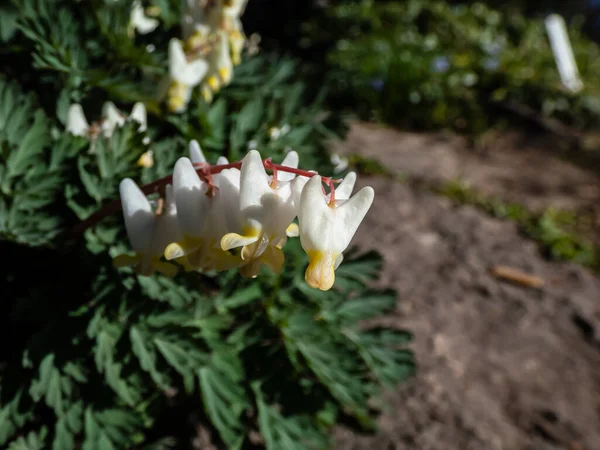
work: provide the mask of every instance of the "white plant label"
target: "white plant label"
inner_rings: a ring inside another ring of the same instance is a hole
[[[561,80],[564,86],[573,92],[579,92],[583,87],[583,83],[580,77],[570,41],[566,25],[563,17],[557,14],[551,14],[545,20],[545,24],[551,46],[555,59]]]

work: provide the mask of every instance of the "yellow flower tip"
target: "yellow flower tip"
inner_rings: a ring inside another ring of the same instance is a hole
[[[220,246],[223,251],[227,251],[232,249],[246,246],[252,244],[258,240],[260,232],[258,229],[251,227],[243,227],[242,234],[232,233],[227,233],[222,237],[220,242]]]
[[[141,258],[139,255],[132,255],[122,254],[113,258],[113,266],[117,268],[136,266],[140,262]]]
[[[185,109],[185,100],[181,97],[169,97],[168,104],[168,108],[170,112],[180,112]]]
[[[298,237],[300,233],[298,224],[294,223],[292,223],[287,227],[286,231],[286,235],[289,237]]]
[[[231,82],[232,76],[231,70],[228,68],[221,68],[220,67],[219,72],[220,77],[224,84],[228,84]]]
[[[182,245],[178,243],[170,243],[165,249],[164,254],[165,258],[169,261],[184,257],[186,253]]]
[[[213,99],[213,93],[209,87],[207,86],[203,86],[201,90],[201,95],[202,97],[206,103],[211,103]]]
[[[137,165],[143,168],[151,168],[154,164],[153,152],[150,150],[141,155],[137,162]]]
[[[204,31],[200,30],[196,30],[184,43],[184,50],[187,52],[191,51],[195,49],[203,46],[207,41],[207,35]]]
[[[325,291],[330,289],[334,285],[335,277],[334,266],[337,255],[335,255],[330,252],[315,251],[308,251],[309,263],[305,273],[305,280],[309,286]]]
[[[184,110],[186,105],[186,94],[188,87],[184,84],[177,81],[172,81],[167,93],[168,99],[168,108],[170,112],[180,112]]]
[[[213,76],[208,77],[207,82],[208,85],[213,92],[214,92],[218,91],[220,87],[220,83],[218,78],[216,76],[212,75]]]

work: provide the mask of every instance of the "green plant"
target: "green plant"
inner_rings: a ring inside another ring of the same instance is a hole
[[[264,270],[256,280],[241,279],[236,272],[210,273],[188,272],[171,279],[160,275],[140,277],[129,269],[115,269],[111,258],[129,248],[120,216],[110,216],[81,234],[76,225],[117,197],[119,180],[128,176],[144,184],[169,174],[191,138],[200,141],[210,162],[223,153],[234,161],[246,153],[250,141],[275,161],[293,146],[304,166],[326,171],[332,168],[324,151],[325,140],[340,129],[337,117],[322,114],[323,95],[307,92],[297,61],[268,54],[246,59],[236,68],[232,83],[207,104],[196,90],[185,113],[172,115],[155,95],[157,81],[166,73],[166,43],[177,30],[179,1],[154,1],[160,8],[160,27],[150,35],[132,37],[127,33],[131,3],[95,0],[83,9],[66,0],[51,2],[28,0],[2,7],[2,59],[7,63],[0,78],[0,254],[10,262],[1,280],[0,337],[5,344],[0,350],[0,447],[11,449],[153,449],[190,447],[200,425],[209,430],[214,444],[224,448],[313,449],[328,448],[330,427],[347,415],[367,430],[375,425],[368,400],[379,394],[381,387],[395,384],[412,375],[414,364],[411,352],[405,348],[411,334],[401,330],[366,327],[361,322],[395,308],[396,293],[370,289],[382,263],[377,254],[349,254],[338,270],[335,289],[325,292],[312,289],[303,282],[307,259],[294,239],[286,247],[286,265],[281,276]],[[129,112],[134,102],[144,102],[149,113],[146,129],[131,118],[105,134],[92,127],[84,137],[65,132],[71,104],[81,103],[89,119],[101,117],[101,105],[108,100]],[[275,138],[272,129],[288,125],[290,131]],[[152,150],[153,164],[137,163]]]
[[[489,198],[476,191],[459,181],[452,181],[434,189],[435,192],[448,197],[457,203],[471,205],[480,209],[496,217],[503,218],[516,222],[524,233],[537,241],[550,258],[577,262],[596,271],[600,271],[600,249],[587,239],[573,230],[577,217],[572,213],[549,209],[540,214],[534,214],[522,205],[515,203],[508,204],[497,198]]]
[[[361,116],[407,127],[428,128],[449,127],[463,132],[482,133],[500,120],[522,121],[522,112],[515,117],[514,113],[526,109],[542,119],[552,118],[577,129],[591,130],[598,126],[600,115],[600,48],[581,34],[579,22],[574,21],[569,28],[576,58],[585,86],[578,94],[568,92],[561,84],[542,20],[527,18],[515,9],[495,9],[478,2],[467,4],[454,4],[444,1],[410,0],[399,2],[365,0],[358,2],[342,2],[327,10],[321,20],[306,25],[307,41],[315,48],[326,48],[328,65],[325,70],[331,71],[331,85],[336,91],[338,104],[348,107]]]

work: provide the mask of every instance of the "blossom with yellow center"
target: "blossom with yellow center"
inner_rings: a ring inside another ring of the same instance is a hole
[[[165,247],[168,243],[178,239],[179,231],[176,208],[173,198],[171,185],[167,186],[165,204],[162,214],[158,215],[153,211],[149,202],[146,197],[133,180],[127,178],[120,182],[120,194],[126,230],[135,255],[121,255],[114,258],[113,262],[116,267],[133,266],[140,275],[150,275],[155,272],[159,272],[167,276],[174,276],[177,271],[177,267],[167,262],[161,261]]]
[[[327,290],[333,286],[335,279],[335,270],[342,261],[342,253],[347,248],[357,229],[373,202],[374,192],[371,187],[365,187],[349,199],[354,184],[355,174],[346,176],[348,182],[339,186],[335,191],[336,200],[332,201],[329,195],[324,194],[322,190],[322,180],[320,176],[313,176],[303,189],[300,201],[299,217],[299,226],[301,243],[309,258],[309,265],[305,273],[305,279],[311,287]]]
[[[225,234],[221,240],[221,246],[223,250],[229,250],[241,247],[241,258],[250,265],[243,272],[249,276],[256,276],[261,264],[265,264],[276,272],[280,271],[283,264],[283,256],[281,248],[287,237],[286,232],[297,214],[297,209],[302,189],[307,180],[305,177],[297,177],[293,174],[281,173],[279,178],[272,178],[267,175],[260,155],[257,150],[251,150],[242,161],[241,172],[239,209],[242,216],[242,222],[240,231]],[[282,165],[297,166],[298,160],[296,152],[290,152]]]
[[[172,39],[169,44],[169,70],[171,82],[167,93],[168,101],[168,107],[171,112],[179,112],[183,111],[189,102],[191,97],[192,88],[199,84],[206,75],[209,69],[208,62],[202,58],[188,62],[180,40]]]

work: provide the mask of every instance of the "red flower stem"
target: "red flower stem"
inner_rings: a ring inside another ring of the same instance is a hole
[[[103,219],[118,212],[122,209],[121,200],[117,199],[112,201],[75,226],[72,230],[73,235],[82,233],[87,229],[95,225]],[[210,180],[210,176],[221,172],[226,169],[235,168],[241,169],[242,161],[220,165],[211,165],[207,163],[197,163],[193,164],[198,174],[201,178]],[[301,176],[311,177],[319,174],[317,173],[272,163],[269,157],[263,161],[265,169],[272,170],[275,174],[279,171],[291,173]],[[172,174],[145,185],[140,188],[143,193],[147,195],[155,193],[168,184],[172,183]],[[333,184],[341,182],[341,180],[328,177],[322,177],[322,181],[330,186],[332,201],[334,198],[334,191]]]

